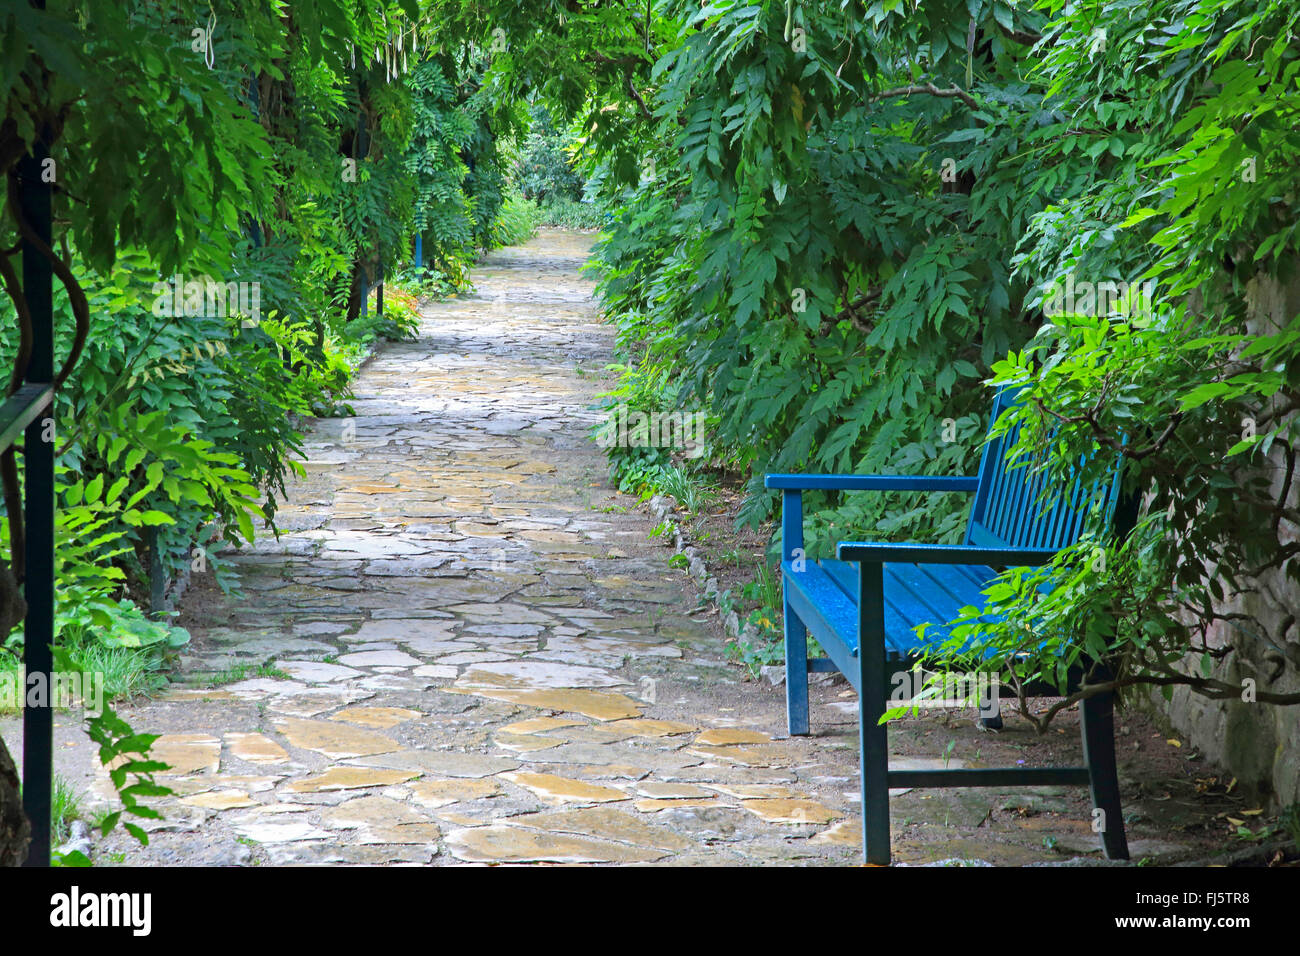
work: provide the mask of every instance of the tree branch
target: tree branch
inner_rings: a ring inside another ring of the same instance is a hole
[[[947,89],[939,89],[932,82],[920,85],[914,85],[892,89],[879,93],[869,99],[873,101],[885,98],[926,94],[941,97],[957,97],[973,109],[978,109],[978,103],[970,94],[954,85]]]

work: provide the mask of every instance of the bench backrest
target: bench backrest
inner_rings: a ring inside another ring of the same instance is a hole
[[[1024,455],[1008,462],[1005,452],[1019,441],[1020,428],[1018,424],[1011,431],[988,442],[984,449],[978,477],[979,481],[967,529],[966,544],[991,547],[1059,549],[1075,543],[1085,529],[1092,502],[1103,496],[1102,520],[1108,526],[1113,517],[1120,489],[1118,472],[1106,483],[1097,483],[1086,489],[1076,480],[1070,487],[1048,488],[1049,475],[1033,466],[1037,463]],[[996,395],[989,428],[1015,402],[1020,389],[1003,388]]]

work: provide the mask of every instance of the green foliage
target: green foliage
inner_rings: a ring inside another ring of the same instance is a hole
[[[531,122],[528,134],[523,143],[513,169],[513,181],[526,199],[535,200],[544,205],[556,200],[576,201],[582,197],[584,182],[582,176],[574,169],[570,152],[573,145],[555,126],[549,111],[539,104],[530,109]]]
[[[566,199],[554,199],[539,207],[538,214],[539,224],[552,227],[580,230],[599,230],[605,228],[609,220],[608,214],[600,204]]]
[[[535,235],[540,215],[537,205],[534,201],[510,195],[504,202],[498,214],[492,235],[493,245],[510,246],[524,243]]]
[[[711,452],[751,478],[743,521],[768,519],[775,499],[760,486],[769,471],[974,474],[991,395],[987,385],[1027,382],[1022,448],[1049,448],[1056,475],[1082,460],[1101,470],[1124,458],[1127,491],[1145,496],[1143,519],[1125,546],[1087,541],[1038,573],[1013,572],[992,591],[996,623],[968,618],[959,635],[980,642],[1020,678],[1054,678],[1086,652],[1116,659],[1120,683],[1184,684],[1211,696],[1237,696],[1242,688],[1210,672],[1227,655],[1248,675],[1262,658],[1297,667],[1290,638],[1239,604],[1262,576],[1300,581],[1293,471],[1300,337],[1293,315],[1252,312],[1261,277],[1292,281],[1298,251],[1291,170],[1297,158],[1295,12],[1277,1],[1244,11],[1226,0],[1012,5],[923,0],[915,5],[873,4],[859,17],[832,3],[709,4],[675,35],[659,35],[646,94],[654,121],[635,138],[636,158],[590,136],[587,163],[614,218],[599,246],[602,298],[628,354],[668,373],[675,400],[706,405],[712,414]],[[956,541],[966,522],[966,496],[807,495],[811,557],[852,536]],[[1061,304],[1060,289],[1076,282],[1130,293]],[[1095,546],[1106,547],[1105,573],[1093,572]],[[1298,695],[1273,692],[1257,699],[1296,703]],[[1229,626],[1227,649],[1204,643]]]

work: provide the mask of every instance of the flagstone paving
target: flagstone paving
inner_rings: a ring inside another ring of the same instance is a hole
[[[124,850],[130,863],[412,864],[499,863],[743,864],[860,862],[854,698],[841,682],[814,690],[815,738],[787,738],[781,689],[741,681],[741,670],[725,662],[720,632],[649,532],[651,521],[610,489],[601,452],[588,438],[613,352],[613,330],[599,321],[590,281],[578,271],[588,253],[588,235],[546,231],[527,246],[494,252],[475,272],[475,294],[424,307],[418,341],[383,346],[356,381],[355,418],[319,421],[306,440],[306,472],[276,516],[285,533],[226,558],[240,575],[244,597],[225,598],[197,583],[183,611],[196,639],[181,663],[182,683],[161,700],[122,709],[138,730],[164,733],[155,749],[174,768],[162,778],[175,789],[146,849],[114,835],[105,849]],[[1038,831],[1017,828],[1014,812],[994,813],[1001,800],[1055,801],[1063,834],[1088,817],[1085,799],[1043,788],[1019,797],[981,791],[908,793],[894,807],[898,859],[919,862],[966,855],[1012,864],[1061,858]],[[202,689],[213,672],[266,662],[278,674]],[[101,773],[94,793],[112,793]]]

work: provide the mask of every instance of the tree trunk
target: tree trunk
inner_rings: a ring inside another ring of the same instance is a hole
[[[2,739],[0,739],[0,867],[13,867],[22,865],[26,859],[30,837],[30,824],[23,810],[19,787],[19,777],[12,759]]]

